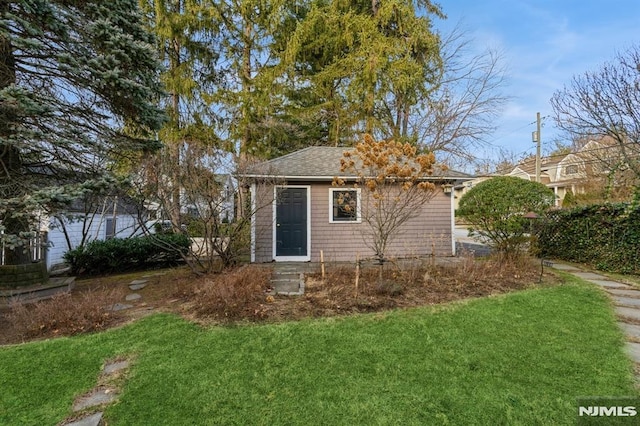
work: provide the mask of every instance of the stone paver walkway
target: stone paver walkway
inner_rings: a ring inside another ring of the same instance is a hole
[[[618,319],[618,323],[627,338],[626,351],[629,356],[635,363],[640,364],[640,290],[632,286],[609,278],[600,274],[591,272],[586,272],[574,266],[555,262],[547,262],[544,264],[571,274],[599,286],[608,293],[614,304],[614,308]]]
[[[129,367],[130,363],[127,359],[113,361],[107,362],[103,367],[98,385],[88,393],[77,398],[74,402],[72,410],[80,416],[70,421],[63,421],[61,425],[68,426],[98,426],[103,424],[102,418],[103,412],[99,409],[107,405],[113,403],[117,400],[119,389],[113,384],[104,384],[113,380],[113,378],[126,371]]]
[[[129,283],[128,287],[131,292],[125,296],[125,302],[131,302],[140,301],[143,296],[136,292],[142,290],[148,285],[149,280],[152,276],[163,275],[165,273],[155,273],[157,274],[143,276],[142,279],[138,279],[134,280]],[[116,303],[110,307],[110,310],[115,311],[119,311],[126,310],[134,308],[134,305],[129,303]]]

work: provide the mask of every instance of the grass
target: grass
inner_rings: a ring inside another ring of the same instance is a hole
[[[168,314],[152,315],[128,326],[97,334],[30,343],[0,349],[0,425],[55,425],[68,415],[74,398],[94,387],[103,361],[118,356],[133,356],[134,360],[118,402],[106,408],[105,417],[110,425],[273,424],[575,424],[577,408],[576,397],[593,395],[638,396],[633,384],[632,364],[623,354],[623,337],[616,325],[609,302],[602,292],[575,279],[567,279],[567,284],[440,306],[272,325],[202,328]]]

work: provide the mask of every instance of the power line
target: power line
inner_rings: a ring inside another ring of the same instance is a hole
[[[522,130],[532,125],[536,125],[537,123],[537,119],[532,122],[524,125],[518,128],[512,130],[505,134],[495,139],[494,138],[494,142],[499,141],[509,136],[513,135],[513,134]],[[545,116],[541,117],[542,122],[543,121],[548,118],[550,118],[550,114]]]

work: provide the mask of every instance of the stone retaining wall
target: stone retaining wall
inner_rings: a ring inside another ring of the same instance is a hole
[[[45,263],[41,261],[28,264],[16,265],[4,265],[0,266],[0,288],[16,288],[25,286],[29,286],[41,284],[45,284],[48,280],[48,276]]]

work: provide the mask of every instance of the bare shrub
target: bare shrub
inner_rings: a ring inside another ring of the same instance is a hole
[[[523,257],[519,258],[507,257],[498,255],[480,259],[476,258],[470,253],[465,253],[459,258],[459,262],[454,264],[430,266],[426,268],[422,284],[433,291],[443,293],[447,291],[454,293],[460,298],[465,297],[479,296],[524,288],[537,281],[539,270],[536,264],[529,258]]]
[[[267,315],[263,303],[265,299],[265,291],[270,286],[271,268],[254,266],[244,266],[204,280],[200,286],[196,287],[192,296],[196,315],[206,317],[214,317],[220,320],[227,321],[244,318],[261,319]]]
[[[5,316],[10,325],[14,328],[14,332],[24,337],[41,337],[55,335],[71,335],[88,332],[103,330],[117,321],[119,316],[110,309],[117,301],[122,299],[123,293],[121,289],[114,288],[108,289],[104,288],[96,290],[88,290],[74,295],[70,294],[59,294],[50,299],[28,304],[24,304],[16,301],[11,303],[9,312]]]
[[[440,303],[470,297],[477,297],[525,288],[537,282],[540,273],[539,266],[529,258],[516,259],[501,257],[475,258],[470,251],[456,259],[449,259],[445,262],[438,262],[433,259],[406,259],[391,262],[393,266],[386,267],[380,280],[378,268],[370,266],[362,268],[358,296],[354,293],[355,270],[354,266],[333,266],[329,268],[325,280],[321,280],[319,274],[312,274],[306,288],[305,299],[315,306],[341,312],[350,312],[391,307],[411,306],[428,303]]]
[[[399,283],[394,281],[385,280],[379,281],[375,283],[374,290],[375,294],[392,296],[393,297],[401,295],[403,292],[403,286]]]

